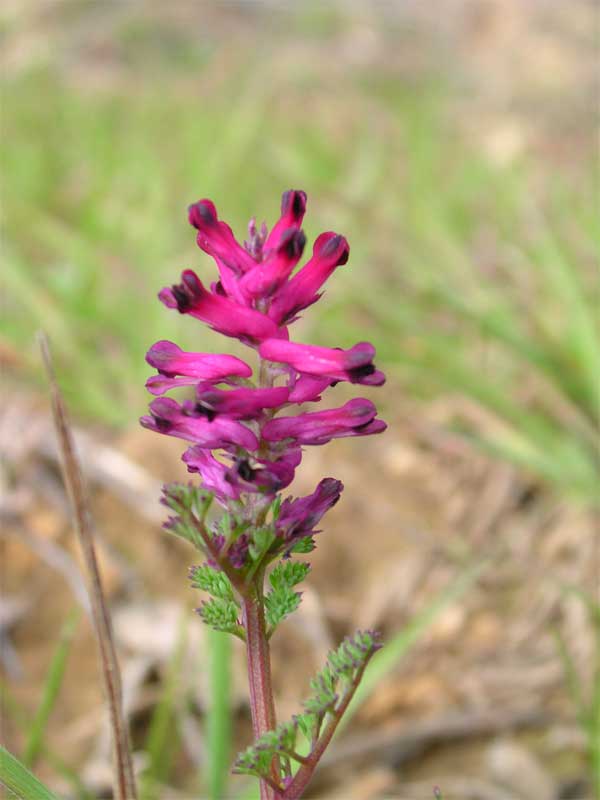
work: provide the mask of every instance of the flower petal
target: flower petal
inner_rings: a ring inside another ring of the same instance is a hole
[[[318,376],[327,376],[334,380],[371,385],[382,385],[385,381],[385,375],[376,369],[372,362],[375,352],[374,346],[367,342],[362,342],[347,350],[327,348],[274,339],[267,339],[260,344],[259,353],[261,357],[269,360],[288,364],[300,372]]]
[[[345,238],[332,232],[327,232],[320,235],[315,242],[313,249],[313,256],[299,272],[295,275],[281,288],[271,304],[268,315],[279,324],[286,323],[293,320],[300,311],[308,307],[319,299],[318,291],[338,265],[344,265],[348,260],[349,254],[349,247]]]
[[[152,345],[146,356],[147,363],[154,367],[163,375],[171,377],[178,375],[193,377],[199,380],[219,381],[232,376],[249,377],[253,374],[250,366],[240,359],[231,355],[184,351],[175,344],[167,340],[161,340]]]
[[[163,290],[158,297],[169,307],[176,307],[181,314],[188,314],[205,322],[222,334],[248,342],[257,342],[269,337],[280,335],[277,325],[265,315],[250,308],[241,306],[232,300],[210,292],[205,288],[193,270],[185,270],[182,274],[182,283]]]
[[[288,190],[282,195],[281,210],[281,217],[272,229],[268,236],[264,245],[264,250],[275,249],[279,247],[284,232],[291,228],[298,229],[300,228],[306,209],[306,192],[299,190]]]

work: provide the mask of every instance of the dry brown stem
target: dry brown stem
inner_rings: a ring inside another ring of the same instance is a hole
[[[111,729],[114,760],[114,795],[117,800],[134,800],[137,796],[127,726],[123,710],[121,680],[109,611],[103,589],[94,543],[90,513],[80,467],[73,443],[73,439],[62,395],[55,376],[48,339],[44,333],[39,333],[39,343],[50,386],[53,416],[61,456],[63,475],[70,499],[75,525],[83,556],[92,611],[93,622],[99,650],[102,673]]]

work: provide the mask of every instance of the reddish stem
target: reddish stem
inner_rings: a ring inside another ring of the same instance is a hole
[[[247,656],[251,711],[254,736],[255,740],[268,731],[276,728],[276,717],[272,690],[270,657],[262,598],[253,594],[242,597],[242,603],[246,636]],[[260,780],[260,800],[277,800],[282,796],[268,782]],[[274,758],[271,768],[271,779],[276,786],[281,783],[278,761]],[[262,583],[262,574],[257,581],[257,585]]]

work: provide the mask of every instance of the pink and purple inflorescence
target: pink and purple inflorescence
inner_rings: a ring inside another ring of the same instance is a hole
[[[206,288],[192,269],[183,271],[180,283],[163,289],[158,296],[165,305],[203,321],[221,334],[238,339],[257,353],[259,363],[255,375],[247,363],[234,355],[184,352],[170,341],[159,341],[150,348],[146,359],[159,373],[148,380],[147,388],[156,397],[150,404],[150,415],[141,418],[143,427],[188,441],[191,446],[182,457],[189,471],[200,474],[202,485],[226,508],[246,502],[255,509],[262,502],[271,503],[277,493],[292,483],[305,444],[324,444],[334,438],[380,433],[386,428],[371,400],[355,398],[339,408],[290,414],[295,406],[320,401],[325,390],[341,381],[369,386],[381,386],[386,378],[373,364],[375,349],[363,341],[348,349],[319,347],[290,341],[289,328],[303,310],[319,300],[323,285],[337,267],[347,263],[350,248],[344,237],[332,232],[322,233],[315,241],[310,259],[294,273],[302,257],[306,239],[301,227],[306,207],[306,194],[293,189],[283,194],[280,218],[269,233],[264,223],[259,231],[253,219],[249,226],[249,240],[240,245],[210,200],[201,200],[189,207],[189,222],[197,230],[197,245],[216,261],[219,279]],[[323,514],[340,498],[342,483],[326,477],[311,496],[283,502],[276,525],[278,535],[289,543],[311,534]],[[195,398],[181,403],[162,395],[181,386],[195,386]],[[243,541],[236,551],[227,555],[238,564],[243,562]]]

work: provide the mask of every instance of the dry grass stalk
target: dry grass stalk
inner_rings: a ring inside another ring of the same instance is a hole
[[[61,456],[63,473],[71,504],[76,528],[86,569],[94,627],[98,644],[105,692],[108,707],[114,758],[114,797],[118,800],[134,800],[137,796],[130,749],[128,729],[123,711],[121,677],[116,652],[110,616],[103,589],[94,543],[90,513],[80,467],[74,447],[72,435],[62,395],[55,376],[48,339],[44,333],[39,333],[39,343],[50,386],[53,416]]]

